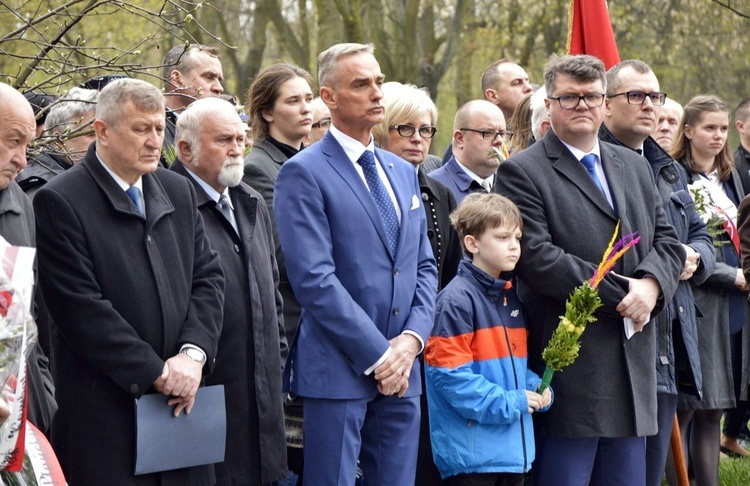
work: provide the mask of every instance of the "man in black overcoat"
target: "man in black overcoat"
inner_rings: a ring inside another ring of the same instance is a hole
[[[190,413],[202,378],[213,367],[222,321],[224,279],[217,254],[211,250],[196,203],[195,189],[185,178],[158,167],[164,129],[164,100],[160,90],[143,81],[123,78],[106,86],[99,97],[94,124],[96,139],[80,164],[53,179],[38,192],[34,200],[41,287],[53,321],[52,344],[59,409],[52,424],[52,444],[70,485],[128,484],[133,485],[207,485],[215,483],[212,465],[134,476],[135,450],[135,399],[148,392],[165,394],[165,406],[174,405],[173,415]]]
[[[225,384],[227,410],[227,447],[225,461],[216,465],[217,484],[234,486],[266,484],[286,478],[286,448],[282,399],[282,368],[287,352],[273,234],[269,212],[261,195],[242,181],[245,132],[242,122],[234,107],[225,100],[210,98],[197,101],[190,105],[177,121],[176,150],[178,158],[171,169],[185,176],[192,182],[197,194],[197,206],[203,217],[212,248],[219,253],[226,281],[224,319],[214,371],[206,381],[210,384]]]

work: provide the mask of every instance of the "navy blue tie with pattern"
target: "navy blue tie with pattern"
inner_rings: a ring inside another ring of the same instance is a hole
[[[371,194],[380,214],[385,229],[389,244],[391,255],[395,257],[399,235],[399,223],[397,214],[394,206],[385,186],[378,175],[374,154],[367,149],[357,161],[362,166],[365,178]]]

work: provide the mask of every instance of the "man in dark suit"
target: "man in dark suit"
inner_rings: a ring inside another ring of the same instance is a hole
[[[659,91],[659,80],[647,64],[638,60],[626,60],[612,67],[607,73],[607,92],[604,121],[599,131],[600,140],[628,148],[643,155],[651,167],[668,221],[675,229],[678,239],[682,243],[687,255],[676,293],[667,310],[656,316],[657,353],[655,359],[657,374],[657,390],[658,433],[647,438],[647,485],[659,486],[664,473],[673,422],[678,403],[678,389],[700,396],[702,383],[701,367],[698,349],[698,331],[696,326],[695,303],[690,282],[701,286],[716,268],[713,242],[695,207],[687,187],[687,175],[682,167],[668,155],[651,135],[657,127],[657,120],[666,100],[666,94]]]
[[[565,301],[573,289],[592,276],[619,220],[621,236],[638,230],[641,240],[600,284],[598,293],[604,304],[583,335],[579,358],[553,379],[557,404],[543,417],[536,417],[537,455],[533,470],[535,484],[578,485],[641,485],[645,483],[645,437],[656,433],[655,325],[648,323],[673,296],[686,255],[666,217],[647,161],[631,150],[598,141],[597,134],[604,117],[605,73],[602,62],[591,56],[553,57],[544,71],[551,128],[543,139],[501,164],[495,190],[511,198],[519,207],[524,218],[523,255],[516,269],[520,280],[519,291],[528,312],[530,367],[539,374],[545,370],[541,354],[565,310]],[[625,329],[632,327],[636,332],[627,339]]]
[[[435,263],[426,233],[426,223],[416,172],[406,161],[374,147],[371,129],[384,119],[381,87],[383,76],[373,54],[373,45],[337,44],[319,56],[319,78],[321,96],[331,112],[332,124],[325,138],[283,163],[277,179],[274,197],[274,212],[290,281],[303,311],[290,358],[291,391],[304,398],[304,483],[310,485],[352,485],[359,456],[366,484],[412,485],[414,481],[419,429],[421,381],[417,360],[432,327],[435,292],[437,285]]]
[[[84,485],[119,484],[214,484],[213,465],[135,476],[135,424],[134,399],[150,391],[165,395],[165,407],[174,405],[174,416],[191,411],[202,376],[212,368],[221,327],[224,279],[217,254],[210,249],[191,182],[158,166],[164,128],[164,98],[158,89],[143,81],[123,78],[108,85],[99,96],[94,124],[96,140],[80,163],[43,186],[35,197],[40,284],[53,321],[52,344],[59,409],[52,425],[52,443],[69,483]]]
[[[499,167],[502,155],[502,147],[506,129],[506,122],[501,111],[496,105],[484,100],[472,100],[460,107],[454,120],[453,145],[453,155],[445,165],[429,173],[429,177],[447,186],[452,192],[458,205],[468,195],[474,192],[490,192],[495,180],[497,168]]]
[[[282,365],[287,349],[283,322],[282,307],[271,222],[268,210],[260,194],[242,182],[245,139],[244,126],[235,108],[222,99],[205,99],[194,102],[177,121],[176,146],[178,158],[170,169],[189,178],[196,191],[198,208],[202,214],[212,248],[219,253],[225,278],[224,320],[214,369],[206,384],[224,384],[227,410],[227,445],[225,461],[215,465],[218,485],[251,485],[266,484],[286,478],[286,448],[282,402]]]

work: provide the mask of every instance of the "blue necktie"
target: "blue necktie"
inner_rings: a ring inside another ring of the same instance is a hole
[[[585,167],[596,185],[602,193],[606,196],[603,187],[596,171],[596,155],[592,154],[586,154],[581,160],[581,162]]]
[[[130,186],[125,192],[134,203],[138,211],[142,217],[145,217],[145,213],[141,204],[139,190],[136,186]]]
[[[386,189],[378,174],[374,155],[371,151],[366,150],[357,162],[362,166],[366,181],[371,194],[380,214],[385,229],[389,244],[391,255],[395,257],[399,234],[399,224],[397,214],[392,201]]]

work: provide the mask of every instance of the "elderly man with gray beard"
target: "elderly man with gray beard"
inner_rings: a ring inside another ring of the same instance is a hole
[[[179,118],[176,127],[175,148],[178,158],[170,169],[187,177],[193,182],[197,195],[198,208],[204,219],[207,234],[213,249],[219,254],[226,281],[225,286],[224,320],[213,373],[207,379],[207,384],[224,384],[226,393],[227,421],[227,445],[225,462],[215,465],[217,484],[247,485],[266,484],[286,477],[286,449],[282,407],[281,374],[287,351],[282,312],[282,299],[278,289],[278,274],[269,212],[261,195],[242,181],[244,164],[245,132],[241,119],[231,104],[220,99],[208,98],[193,102]]]

